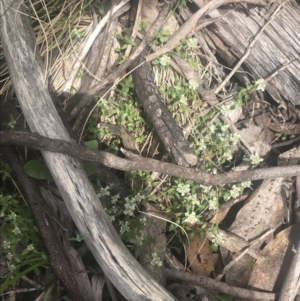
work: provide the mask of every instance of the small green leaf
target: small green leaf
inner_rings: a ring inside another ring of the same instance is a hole
[[[206,229],[206,228],[208,224],[209,223],[204,222],[206,223],[203,223],[202,227],[201,225],[201,229]]]
[[[86,141],[84,142],[85,146],[91,149],[98,150],[98,141],[96,140],[89,140],[91,141]]]
[[[47,166],[43,163],[38,160],[30,160],[25,164],[24,169],[27,175],[28,175],[33,178],[41,180],[52,180],[52,177],[50,172]]]
[[[213,252],[217,252],[218,250],[218,246],[213,244],[212,243],[211,248]]]

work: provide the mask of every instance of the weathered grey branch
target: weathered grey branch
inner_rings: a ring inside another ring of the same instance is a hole
[[[111,224],[98,199],[94,190],[84,172],[79,161],[63,154],[53,153],[44,150],[42,153],[59,190],[74,221],[94,256],[104,272],[118,289],[127,299],[135,301],[160,301],[164,300],[172,301],[176,300],[172,295],[150,277],[126,248]],[[48,91],[45,79],[45,71],[42,61],[36,53],[32,30],[27,15],[19,12],[25,8],[20,1],[2,0],[0,4],[1,26],[1,39],[7,63],[20,106],[31,130],[45,136],[69,141],[69,137],[55,109]]]
[[[39,229],[40,235],[48,253],[51,267],[56,274],[58,278],[63,284],[70,299],[77,301],[95,301],[92,288],[86,273],[78,269],[78,265],[74,264],[74,260],[69,260],[71,255],[69,242],[65,241],[68,235],[64,235],[59,231],[64,231],[65,224],[61,223],[61,219],[52,210],[45,199],[45,195],[42,195],[40,188],[36,181],[27,175],[23,168],[24,160],[21,153],[17,152],[16,148],[11,146],[0,147],[1,158],[8,163],[18,182],[18,186],[24,196]],[[12,115],[16,121],[16,127],[22,127],[25,121],[18,117],[20,113],[10,101],[4,101],[5,96],[0,96],[0,126],[1,130],[10,130],[8,124],[11,120]],[[72,254],[77,253],[74,249]]]
[[[163,162],[154,159],[146,158],[136,155],[129,151],[122,149],[127,159],[122,158],[107,152],[90,149],[72,142],[61,140],[47,138],[39,135],[20,132],[0,132],[0,145],[22,145],[35,148],[41,150],[47,150],[67,154],[74,157],[89,161],[99,162],[108,167],[126,171],[140,170],[157,172],[191,180],[206,185],[217,185],[245,181],[249,181],[281,177],[295,176],[300,175],[300,165],[290,166],[284,166],[242,171],[219,174],[210,174],[198,171],[194,169]]]
[[[150,64],[146,62],[134,71],[133,74],[134,85],[138,96],[142,104],[144,109],[166,149],[169,152],[174,156],[175,160],[178,164],[183,166],[196,165],[197,161],[197,156],[196,156],[186,140],[181,129],[174,120],[170,112],[167,108],[162,99],[162,97],[155,83],[153,71]],[[141,56],[139,61],[137,61],[136,66],[143,62],[146,51],[144,51]]]
[[[196,285],[200,285],[210,289],[225,293],[225,294],[250,300],[256,300],[260,299],[267,300],[275,300],[275,294],[273,293],[253,291],[237,287],[230,286],[225,283],[219,282],[211,278],[203,276],[198,274],[188,273],[184,271],[181,271],[173,269],[166,269],[167,278],[173,279],[179,281],[183,281],[190,284]]]

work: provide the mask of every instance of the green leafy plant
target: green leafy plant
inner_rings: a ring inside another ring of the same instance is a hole
[[[250,98],[251,94],[257,91],[264,91],[266,86],[266,84],[264,80],[263,79],[259,79],[259,80],[255,82],[251,85],[249,85],[245,87],[239,87],[238,91],[239,92],[235,94],[233,98],[234,99],[234,103],[235,105],[240,107],[247,102]],[[234,107],[235,106],[231,107],[234,108]]]
[[[155,39],[153,43],[155,45],[160,45],[164,44],[167,38],[170,34],[171,33],[167,30],[163,30],[165,29],[161,30]]]
[[[97,195],[99,198],[106,197],[110,198],[110,202],[105,208],[106,213],[108,214],[113,224],[119,233],[123,241],[127,243],[128,247],[136,249],[143,244],[145,238],[142,234],[142,230],[144,229],[145,221],[145,217],[139,216],[138,211],[145,203],[149,201],[149,197],[139,193],[136,193],[131,196],[126,197],[122,199],[119,194],[111,196],[110,189],[108,186],[104,187],[98,182],[96,188],[98,192]]]
[[[44,180],[51,180],[53,179],[51,174],[46,164],[42,163],[41,161],[37,160],[34,159],[27,162],[24,166],[24,170],[26,173],[26,174],[35,179]]]
[[[114,50],[118,53],[122,51],[122,50],[126,50],[128,47],[130,45],[134,47],[136,46],[136,44],[129,36],[125,35],[120,35],[119,34],[118,39],[120,39],[123,45],[119,48],[118,48]]]
[[[201,100],[197,92],[198,82],[194,80],[186,80],[175,73],[172,83],[168,84],[163,79],[158,83],[160,91],[168,108],[179,125],[185,127],[189,123],[189,142],[194,151],[199,157],[199,162],[196,168],[211,173],[217,173],[222,171],[225,166],[230,166],[234,158],[234,152],[239,139],[238,135],[231,132],[228,126],[217,119],[218,114],[226,115],[237,106],[242,104],[249,99],[249,95],[260,89],[264,90],[264,82],[260,80],[245,88],[240,88],[233,98],[233,103],[225,104],[214,107],[204,116],[201,112],[206,105]],[[149,173],[143,172],[126,172],[125,180],[134,188],[137,182],[141,194],[153,196],[148,201],[156,202],[163,208],[174,216],[173,222],[169,226],[169,230],[175,233],[179,241],[186,242],[186,232],[191,240],[196,235],[203,236],[206,230],[214,233],[211,240],[212,249],[216,250],[222,239],[218,233],[218,225],[211,227],[202,218],[203,213],[208,210],[216,210],[220,204],[232,198],[239,197],[245,189],[251,186],[251,182],[213,187],[208,187],[189,181],[168,177],[163,181],[151,177]],[[98,115],[101,122],[124,125],[135,138],[138,149],[150,148],[148,144],[151,129],[143,115],[133,89],[132,77],[128,76],[120,82],[115,91],[113,98],[101,101],[98,106],[99,110]],[[133,209],[143,205],[145,203],[135,204],[133,199],[127,198],[125,202],[118,199],[114,200],[114,205],[106,209],[111,218],[118,216],[119,224],[115,226],[119,229],[123,239],[128,243],[133,243],[134,236],[138,237],[137,232],[130,231],[134,226],[139,232],[143,224],[138,220],[139,212]],[[199,70],[200,63],[197,58],[193,58],[193,53],[198,46],[195,38],[183,40],[181,45],[175,51],[191,65],[194,70]],[[116,153],[120,147],[121,140],[107,129],[100,126],[97,130],[90,128],[93,138],[109,146]],[[164,55],[151,62],[155,70],[161,74],[167,74],[169,70],[170,56]],[[156,40],[160,44],[165,42],[168,32],[161,31]],[[254,154],[250,159],[253,167],[262,161]]]
[[[43,267],[48,268],[49,266],[49,259],[45,252],[43,244],[40,238],[38,230],[31,215],[30,210],[20,194],[17,185],[11,176],[8,166],[2,162],[0,162],[0,173],[3,185],[0,191],[0,197],[1,209],[0,214],[1,226],[0,230],[1,234],[1,250],[2,258],[5,259],[7,271],[6,275],[1,284],[1,289],[0,294],[2,294],[5,289],[17,282],[20,278],[33,271],[37,276],[40,273],[39,268]],[[11,186],[10,190],[15,190],[11,195],[7,193],[9,189]]]

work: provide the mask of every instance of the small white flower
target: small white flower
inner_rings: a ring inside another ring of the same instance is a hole
[[[152,258],[151,265],[155,266],[155,265],[160,267],[163,264],[160,258],[155,251],[153,254],[152,252]]]
[[[12,211],[8,217],[10,219],[14,219],[18,216],[13,212]]]
[[[241,185],[242,188],[246,188],[251,187],[252,183],[251,181],[244,181],[246,182],[242,182]]]
[[[10,271],[14,271],[16,268],[16,266],[12,264],[11,266],[10,264]]]
[[[218,246],[223,243],[225,242],[225,240],[222,234],[218,233],[215,233],[213,237],[210,238],[210,240],[214,245]]]
[[[128,221],[124,222],[126,223],[122,222],[119,224],[121,224],[120,233],[122,234],[129,231],[130,229],[128,223]]]
[[[225,133],[221,132],[222,133],[218,133],[217,135],[220,141],[223,142],[227,141],[227,135],[226,137]]]
[[[190,81],[189,79],[189,88],[193,90],[196,90],[197,89],[199,85],[195,80],[191,79]]]
[[[217,209],[219,205],[217,197],[213,197],[213,198],[209,200],[209,205],[208,209],[211,210],[215,210]]]
[[[11,243],[7,241],[4,241],[3,243],[3,247],[4,249],[8,249],[12,246],[10,246]]]
[[[83,239],[83,237],[79,234],[77,234],[76,237],[76,241],[81,242]]]
[[[144,245],[143,244],[144,240],[144,236],[139,234],[140,235],[135,235],[135,237],[131,239],[130,238],[130,242],[138,246]]]
[[[146,217],[142,217],[144,218],[140,218],[140,222],[144,225],[146,225]]]
[[[200,139],[200,140],[196,142],[197,145],[200,151],[202,151],[206,149],[207,148],[206,143],[204,139]]]
[[[160,57],[159,60],[160,64],[163,66],[168,66],[170,61],[170,57],[166,55],[164,55]]]
[[[116,204],[118,200],[120,197],[120,195],[118,194],[113,196],[112,195],[111,202],[112,204]]]
[[[11,260],[13,256],[12,255],[11,253],[8,253],[6,256],[8,260]]]
[[[218,172],[218,171],[215,167],[212,171],[212,174],[217,174]]]
[[[105,188],[101,188],[99,193],[97,195],[98,199],[99,198],[106,196],[109,196],[110,194],[109,188],[107,185]]]
[[[142,202],[145,198],[145,196],[140,194],[139,192],[134,198],[135,202],[138,203]]]
[[[230,150],[227,150],[223,155],[223,157],[224,159],[229,161],[232,160],[232,154]]]
[[[250,156],[250,160],[252,165],[255,166],[257,166],[260,162],[264,161],[263,160],[256,152]]]
[[[34,250],[34,248],[33,244],[29,244],[27,247],[28,252],[29,251]],[[80,240],[76,239],[79,241],[82,241]],[[79,236],[78,234],[77,236]]]
[[[209,130],[212,134],[215,133],[216,127],[213,123],[209,128]]]
[[[193,225],[197,223],[198,223],[198,218],[196,217],[196,213],[194,212],[190,213],[189,215],[189,213],[185,213],[185,216],[187,216],[187,218],[183,220],[183,222],[189,224]]]
[[[260,79],[255,82],[256,88],[257,91],[262,90],[260,91],[265,91],[266,85],[266,81],[265,83],[264,79]]]
[[[133,211],[135,210],[135,204],[131,202],[129,202],[125,204],[125,209]]]
[[[212,186],[208,186],[202,185],[200,183],[199,188],[201,188],[203,192],[203,193],[207,194],[207,193],[211,192],[211,190]]]
[[[124,214],[129,216],[133,216],[134,214],[135,213],[131,210],[129,209],[125,209],[127,210],[124,210]]]
[[[14,234],[20,234],[21,232],[19,228],[18,227],[14,227],[16,228],[12,231]]]
[[[179,193],[183,196],[189,193],[190,191],[190,185],[188,184],[179,183],[177,189],[176,189],[178,193]]]
[[[223,132],[228,131],[226,130],[230,127],[229,126],[225,124],[221,126],[221,131]]]
[[[187,105],[187,97],[185,95],[181,95],[179,101],[181,104],[186,105]]]
[[[240,194],[240,188],[238,186],[234,185],[233,184],[231,191],[230,189],[230,194],[232,198],[237,198]]]
[[[4,211],[1,211],[0,213],[0,217],[4,217],[5,213],[4,215]]]
[[[227,105],[222,105],[220,108],[221,115],[222,114],[226,116],[228,115],[231,110],[230,106],[231,108],[231,105],[229,104],[225,104]]]
[[[196,194],[192,194],[194,195],[190,195],[188,198],[188,199],[191,203],[193,205],[198,205],[199,207],[200,203],[200,202]]]
[[[186,43],[187,43],[188,48],[189,48],[193,49],[197,47],[197,39],[195,38],[192,38],[188,39]]]
[[[234,133],[235,134],[231,134],[229,138],[230,142],[232,142],[233,145],[235,145],[239,142],[240,138],[238,134]]]
[[[100,192],[102,196],[109,196],[110,195],[109,186],[104,187],[106,188],[101,188],[101,191]]]

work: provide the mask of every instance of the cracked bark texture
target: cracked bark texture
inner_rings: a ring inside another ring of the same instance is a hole
[[[194,165],[197,163],[197,157],[193,152],[185,138],[180,127],[175,122],[170,112],[167,108],[155,83],[154,76],[150,63],[145,63],[133,72],[133,77],[135,89],[145,111],[167,151],[173,155],[176,163],[183,166]],[[135,66],[143,62],[147,51],[143,51]]]

